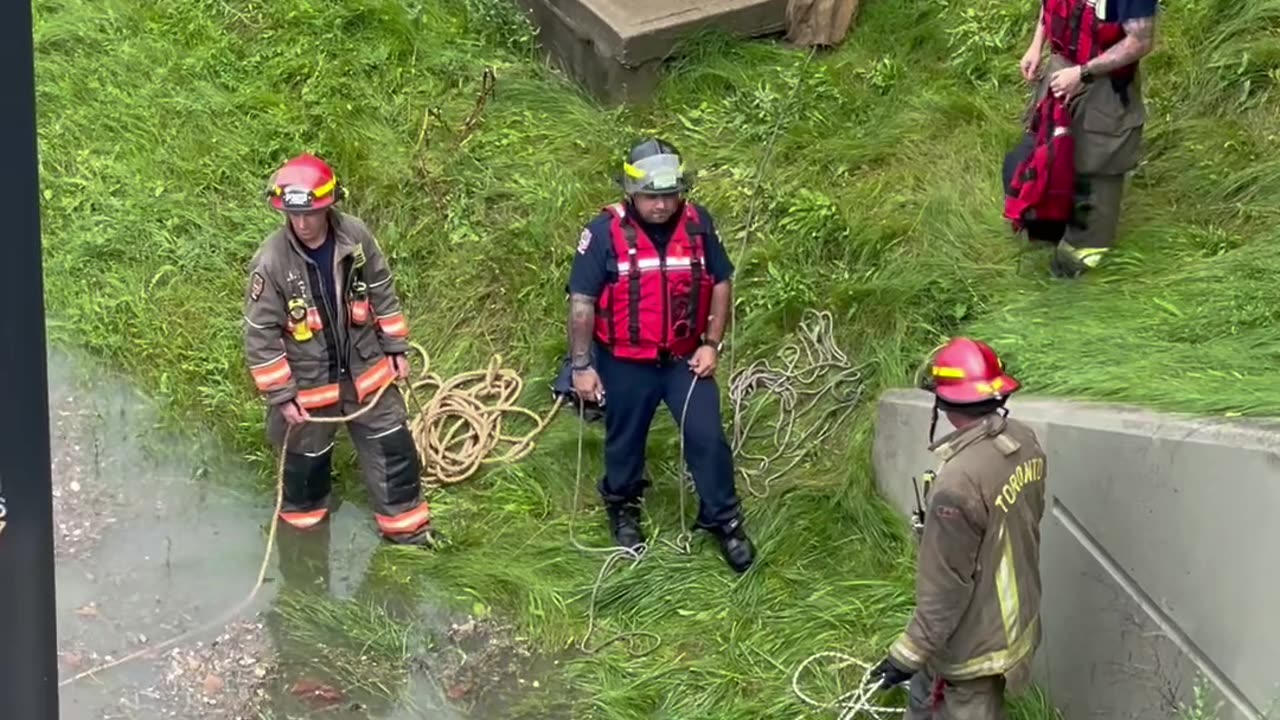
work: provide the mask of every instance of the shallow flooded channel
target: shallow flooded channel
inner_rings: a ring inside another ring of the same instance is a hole
[[[322,531],[303,534],[281,527],[263,586],[250,606],[231,621],[149,655],[62,686],[60,715],[68,720],[211,718],[457,719],[510,717],[512,705],[555,674],[555,662],[531,656],[508,630],[493,621],[450,615],[409,589],[423,583],[373,568],[380,558],[421,549],[381,547],[364,509],[343,503]],[[91,372],[87,365],[56,349],[50,353],[50,425],[52,438],[60,680],[73,676],[205,625],[242,601],[252,589],[263,557],[274,497],[252,490],[250,466],[207,442],[195,442],[156,430],[154,406],[118,378]]]

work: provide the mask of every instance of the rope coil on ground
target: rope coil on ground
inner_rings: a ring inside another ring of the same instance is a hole
[[[738,471],[744,478],[748,492],[759,498],[767,497],[772,483],[795,467],[812,449],[826,440],[857,407],[865,391],[862,368],[853,365],[835,342],[833,319],[828,311],[805,310],[796,338],[778,351],[783,366],[777,369],[766,360],[758,360],[731,376],[729,394],[732,411],[733,434],[731,447],[738,460]],[[754,395],[763,391],[777,397],[779,416],[773,423],[772,441],[776,449],[769,455],[749,453],[744,448],[747,440],[761,438],[765,435],[752,435],[752,429],[766,403],[758,403],[748,415],[743,408]],[[796,425],[801,418],[805,418],[829,395],[835,395],[834,402],[818,414],[805,432],[796,435]],[[789,456],[792,460],[784,466],[771,471],[771,465]],[[743,461],[755,462],[754,468]],[[805,396],[809,400],[800,406]]]
[[[412,344],[424,360],[418,379],[409,384],[407,393],[418,408],[420,413],[410,421],[410,430],[422,459],[424,489],[452,485],[470,478],[482,465],[516,462],[526,456],[534,449],[534,440],[554,418],[562,403],[559,399],[543,417],[515,403],[523,391],[523,379],[513,370],[501,367],[501,356],[494,355],[486,369],[464,372],[445,380],[431,371],[429,354],[419,345]],[[521,415],[535,422],[535,428],[522,435],[511,435],[503,433],[503,418],[511,414]],[[424,406],[416,394],[429,388],[434,392]],[[492,455],[504,443],[509,445],[500,455]]]
[[[879,692],[879,681],[870,679],[872,665],[844,653],[828,651],[812,655],[797,667],[792,676],[792,690],[801,701],[818,710],[839,709],[838,720],[853,720],[863,716],[885,720],[900,717],[905,708],[878,705],[872,702],[873,696]],[[804,693],[799,686],[799,676],[812,663],[823,658],[832,658],[839,661],[832,669],[838,669],[852,665],[856,665],[864,669],[859,685],[854,689],[841,695],[834,700],[826,703],[821,703]]]

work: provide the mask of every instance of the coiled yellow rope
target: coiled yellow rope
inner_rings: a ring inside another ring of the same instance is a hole
[[[431,371],[429,354],[419,345],[413,344],[413,348],[423,357],[423,367],[417,380],[409,384],[407,394],[418,407],[419,414],[410,421],[410,430],[422,459],[423,468],[422,483],[425,488],[453,485],[469,478],[483,465],[515,462],[527,456],[534,449],[534,440],[550,423],[563,403],[559,398],[544,417],[515,403],[523,391],[523,379],[513,370],[501,367],[501,356],[494,355],[486,369],[464,372],[445,380]],[[504,417],[511,414],[524,416],[536,423],[533,429],[521,435],[503,433]],[[428,388],[433,393],[424,405],[416,395]],[[494,454],[504,443],[508,447],[500,454]]]

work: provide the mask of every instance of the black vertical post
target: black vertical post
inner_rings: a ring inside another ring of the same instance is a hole
[[[0,215],[6,222],[0,237],[0,366],[5,388],[6,407],[0,414],[0,717],[27,720],[55,720],[59,717],[56,646],[56,615],[53,540],[51,465],[39,196],[32,9],[30,0],[8,3],[0,29],[0,197]]]

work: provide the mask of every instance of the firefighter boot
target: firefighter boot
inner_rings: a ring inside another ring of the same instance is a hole
[[[737,573],[743,573],[752,565],[755,555],[755,550],[751,541],[744,531],[741,516],[723,525],[711,528],[711,532],[719,541],[721,552],[728,565]]]
[[[424,547],[435,549],[443,546],[446,542],[446,537],[429,523],[417,530],[409,533],[393,534],[382,534],[383,539],[390,544]]]
[[[635,551],[646,541],[640,526],[640,512],[638,502],[632,501],[606,502],[605,506],[609,520],[612,534],[617,545]]]

